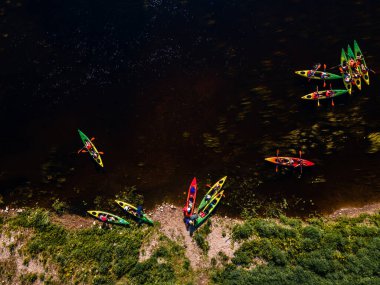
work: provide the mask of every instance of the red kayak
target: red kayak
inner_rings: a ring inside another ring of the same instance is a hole
[[[197,191],[197,185],[196,178],[194,177],[190,185],[188,192],[188,194],[185,206],[183,210],[185,217],[189,217],[192,215],[193,215],[195,208],[195,203]]]
[[[301,158],[291,157],[268,157],[270,158],[265,158],[265,160],[278,165],[292,167],[298,167],[302,165],[302,167],[314,166],[313,165],[315,164],[312,162]]]

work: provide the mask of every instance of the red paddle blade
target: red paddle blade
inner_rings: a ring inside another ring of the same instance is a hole
[[[279,155],[279,149],[277,149],[276,154],[277,158]]]
[[[98,153],[104,155],[104,152],[99,151]]]
[[[326,69],[326,64],[324,64],[324,72]]]
[[[278,165],[276,165],[276,174],[278,171]]]
[[[334,108],[335,105],[333,99],[332,98],[331,104]]]
[[[323,87],[326,87],[326,82],[324,80]]]
[[[84,153],[88,152],[85,150],[80,151],[83,153]]]
[[[299,156],[301,159],[302,155],[302,150],[299,150]]]
[[[91,141],[94,141],[95,139],[95,137],[93,137],[92,136]]]

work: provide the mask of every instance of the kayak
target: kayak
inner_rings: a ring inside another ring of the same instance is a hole
[[[313,92],[301,97],[301,99],[312,100],[318,100],[328,99],[342,95],[348,92],[347,90],[335,89],[337,90],[324,90],[318,91],[318,97],[315,96],[316,92]],[[333,95],[327,96],[326,97],[326,92],[328,91],[333,91]]]
[[[209,200],[213,198],[222,188],[227,178],[227,176],[225,176],[215,183],[209,190],[203,198],[199,205],[198,210],[199,211],[203,208],[205,207]],[[206,198],[209,197],[209,199]]]
[[[148,218],[146,214],[143,214],[142,217],[138,217],[137,214],[137,208],[134,206],[130,204],[119,200],[115,200],[116,203],[126,212],[131,215],[137,220],[148,224],[153,225],[153,221]]]
[[[117,216],[113,214],[101,211],[91,210],[86,212],[90,214],[90,215],[102,222],[105,222],[118,225],[122,225],[126,226],[130,223],[120,217]]]
[[[311,79],[326,80],[331,80],[340,79],[343,77],[340,75],[338,75],[331,73],[320,71],[315,71],[313,76],[308,76],[309,72],[311,72],[311,70],[302,70],[298,71],[295,71],[295,74]],[[322,77],[322,75],[324,72],[325,78]]]
[[[101,157],[98,151],[95,146],[92,142],[83,132],[78,129],[78,132],[82,141],[85,146],[87,141],[88,142],[91,144],[92,148],[92,150],[90,151],[88,151],[91,156],[95,161],[96,162],[102,167],[104,167],[103,164]]]
[[[368,86],[369,84],[369,77],[368,68],[364,59],[364,56],[361,51],[355,39],[354,41],[354,51],[355,57],[356,59],[360,58],[361,63],[359,66],[359,70],[362,77]]]
[[[194,226],[196,228],[203,224],[215,209],[218,204],[223,196],[224,190],[222,190],[212,197],[209,203],[206,204],[203,210],[198,213],[198,217],[195,221]]]
[[[355,84],[360,91],[361,89],[361,77],[360,79],[361,74],[358,68],[357,67],[355,68],[350,67],[352,71],[353,75],[357,74],[357,77],[354,76]],[[356,58],[353,51],[352,50],[350,46],[351,45],[348,45],[347,50],[347,55],[349,60],[354,60],[356,64]]]
[[[342,69],[344,65],[345,66],[348,65],[347,61],[347,57],[345,52],[343,48],[341,52],[340,65]],[[352,92],[352,84],[350,80],[350,82],[346,82],[345,77],[346,76],[342,76],[345,87],[350,95]],[[349,68],[349,72],[348,73],[351,77],[352,79],[352,73]]]
[[[194,177],[189,187],[188,194],[185,206],[185,210],[184,213],[185,217],[189,217],[192,215],[193,215],[195,209],[195,205],[197,190],[197,182],[195,177]],[[187,210],[190,208],[190,211]]]
[[[265,158],[266,161],[279,165],[291,167],[299,167],[301,164],[302,162],[302,167],[307,167],[312,166],[315,164],[312,162],[301,158],[291,157],[276,157],[278,156],[274,157]]]

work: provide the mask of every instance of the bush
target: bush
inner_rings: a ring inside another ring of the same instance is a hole
[[[52,205],[52,207],[54,210],[58,215],[62,215],[65,211],[67,211],[69,207],[68,206],[66,202],[61,201],[58,199],[56,199]]]
[[[194,239],[199,248],[200,248],[206,255],[210,247],[207,241],[203,235],[197,232],[194,235]]]
[[[232,236],[233,240],[238,241],[244,240],[247,239],[253,235],[254,229],[252,225],[248,222],[244,222],[246,223],[235,225],[232,230]]]

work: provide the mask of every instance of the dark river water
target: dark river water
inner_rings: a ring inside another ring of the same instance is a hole
[[[195,175],[201,187],[199,196],[205,192],[205,185],[228,174],[225,196],[220,211],[230,215],[238,214],[242,209],[287,201],[289,213],[329,212],[341,207],[362,205],[380,200],[380,80],[378,74],[370,74],[371,84],[335,100],[335,107],[323,100],[319,108],[315,102],[303,101],[300,97],[315,90],[317,82],[294,76],[294,70],[307,69],[317,62],[326,63],[329,68],[339,64],[341,49],[357,40],[370,67],[380,72],[380,1],[253,1],[233,0],[225,1],[101,0],[5,0],[0,2],[0,123],[2,133],[0,143],[0,193],[5,204],[32,205],[36,204],[48,206],[57,198],[66,201],[75,209],[83,210],[98,196],[107,199],[133,186],[143,195],[148,208],[165,201],[182,206],[189,183]],[[304,158],[316,163],[316,167],[305,169],[302,176],[296,171],[282,169],[276,174],[274,166],[264,161],[265,157],[274,156],[277,148],[282,155],[296,156],[301,148]],[[96,136],[95,145],[103,152],[104,171],[98,169],[87,154],[75,154],[82,144],[77,132],[78,127],[90,137]],[[343,81],[332,81],[334,88],[343,89]]]

